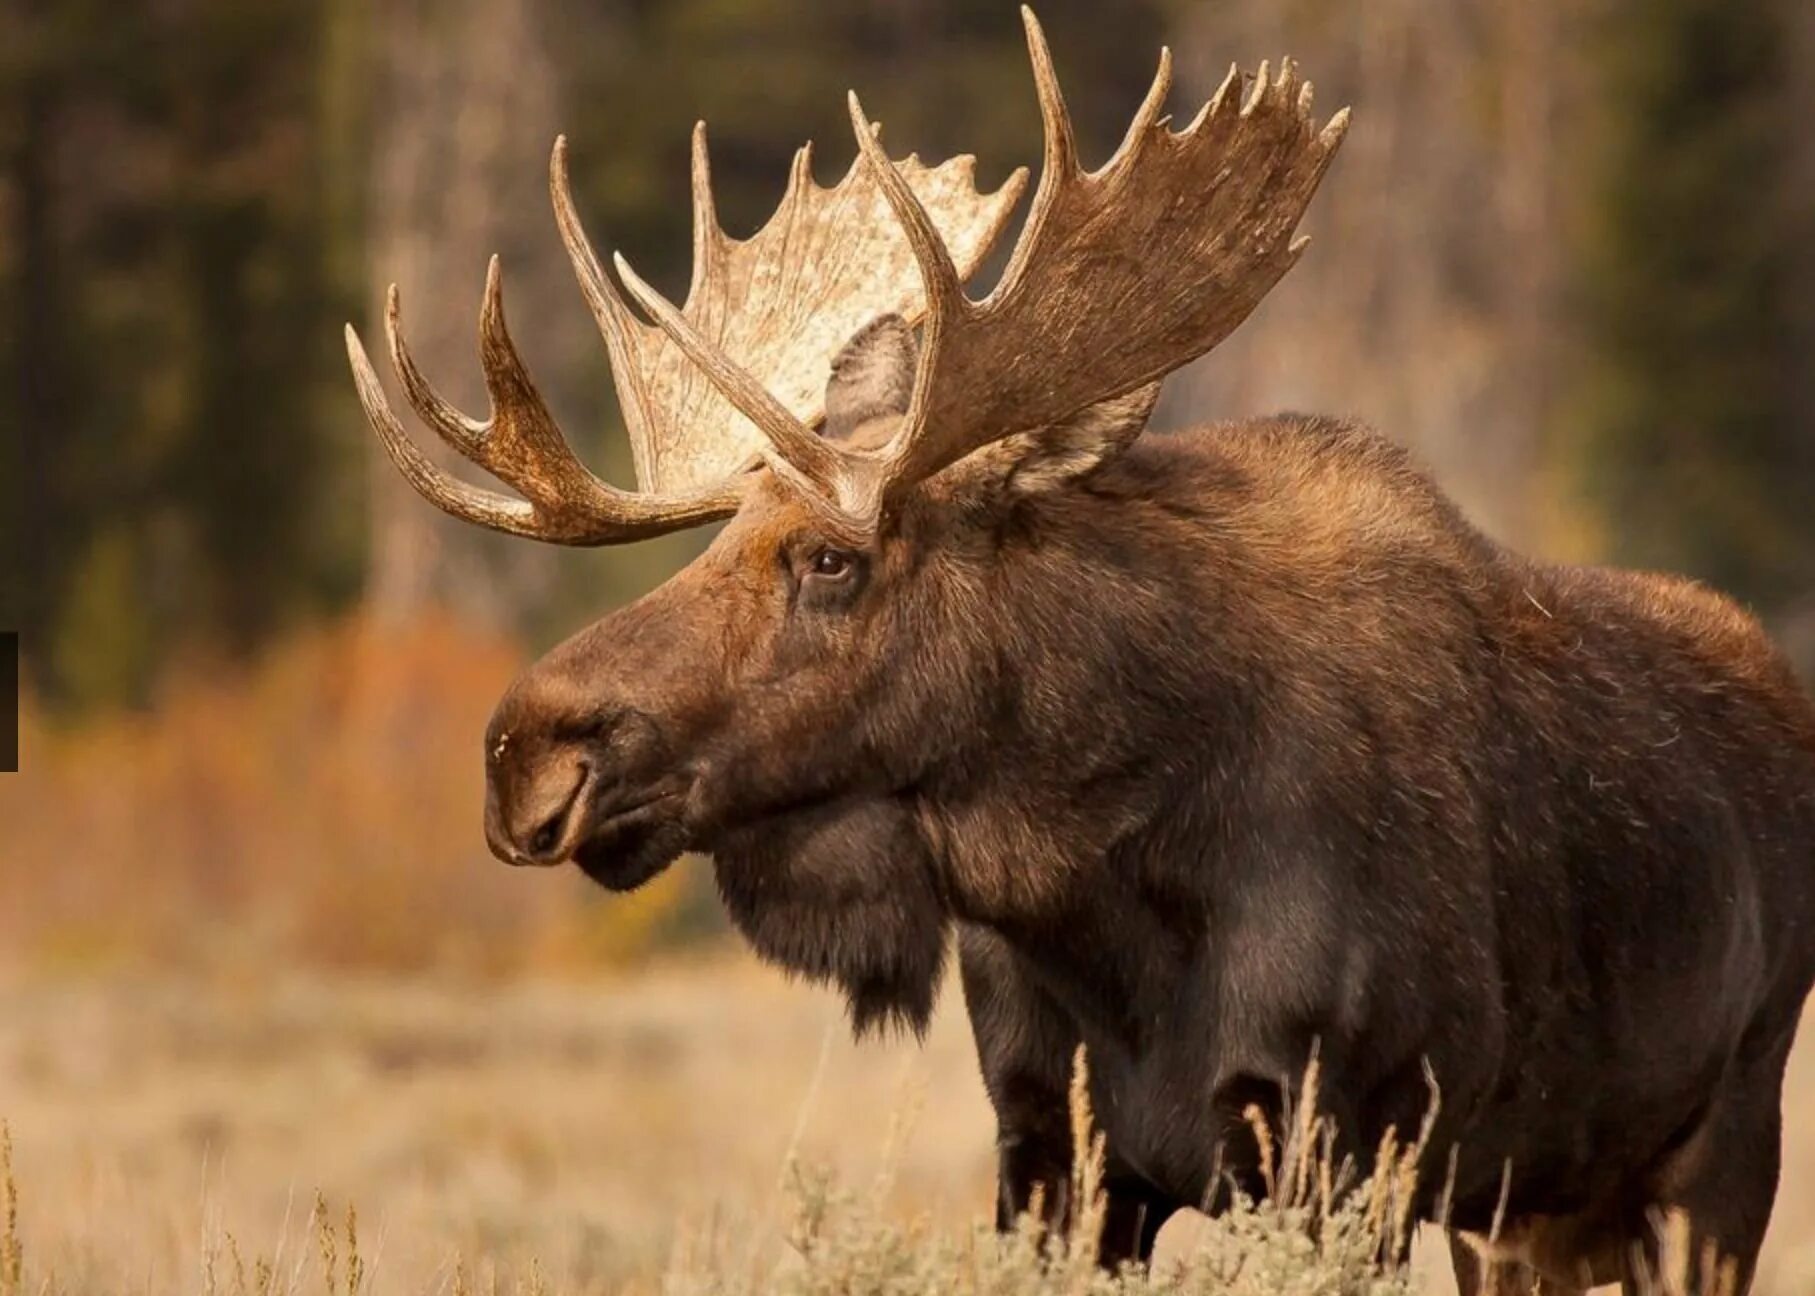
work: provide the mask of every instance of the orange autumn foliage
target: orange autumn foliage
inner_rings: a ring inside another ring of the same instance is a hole
[[[438,616],[404,627],[382,627],[363,617],[298,635],[243,672],[187,671],[169,681],[151,710],[63,728],[25,705],[21,774],[0,777],[0,960],[74,967],[138,960],[183,966],[305,964],[398,969],[434,965],[484,972],[617,961],[639,953],[660,936],[687,883],[680,870],[635,897],[606,899],[573,873],[523,873],[492,861],[482,841],[481,735],[491,707],[524,658],[518,646]]]

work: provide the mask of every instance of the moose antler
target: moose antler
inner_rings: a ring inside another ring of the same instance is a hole
[[[1161,115],[1170,86],[1170,52],[1163,50],[1154,82],[1114,156],[1096,172],[1084,173],[1044,35],[1030,8],[1022,9],[1044,127],[1043,169],[1027,222],[998,287],[980,303],[964,296],[962,274],[930,214],[885,155],[854,93],[848,102],[860,153],[880,182],[918,260],[928,303],[910,408],[870,488],[867,509],[879,509],[891,494],[1006,435],[1062,421],[1083,409],[1142,387],[1212,349],[1246,317],[1301,253],[1308,239],[1291,237],[1346,130],[1349,112],[1341,109],[1319,131],[1310,116],[1311,89],[1287,59],[1272,78],[1264,61],[1244,102],[1241,75],[1234,67],[1215,95],[1186,129],[1175,133]]]
[[[450,446],[521,493],[521,500],[472,486],[444,472],[415,446],[392,411],[355,330],[346,328],[349,359],[368,420],[403,474],[425,498],[451,514],[497,530],[575,546],[618,543],[703,523],[735,512],[742,495],[741,474],[757,457],[820,499],[846,495],[846,465],[811,429],[820,416],[831,358],[845,338],[879,312],[918,318],[925,308],[916,257],[902,230],[884,215],[894,200],[884,194],[873,167],[859,159],[837,187],[822,189],[811,177],[810,146],[797,153],[786,194],[767,225],[747,241],[728,237],[716,223],[703,123],[693,138],[694,265],[687,304],[678,311],[654,295],[619,258],[619,273],[657,319],[653,327],[634,317],[596,261],[568,191],[565,139],[554,144],[550,182],[557,220],[584,294],[604,336],[628,430],[641,492],[620,491],[588,471],[573,455],[506,331],[497,258],[492,259],[480,321],[480,358],[494,413],[485,422],[469,418],[438,396],[417,368],[401,333],[397,289],[389,293],[385,323],[392,359],[411,406]],[[892,166],[888,182],[907,186],[968,274],[988,254],[1019,197],[1027,173],[1018,170],[994,194],[977,191],[968,155],[929,168],[912,156]]]
[[[976,450],[1017,432],[1062,422],[1083,409],[1142,388],[1210,350],[1240,324],[1297,258],[1307,241],[1291,237],[1347,128],[1346,108],[1316,130],[1310,114],[1311,88],[1285,59],[1274,77],[1264,61],[1244,101],[1242,74],[1235,68],[1194,121],[1176,133],[1162,115],[1171,82],[1170,52],[1163,50],[1155,79],[1117,151],[1102,168],[1085,174],[1042,29],[1030,8],[1022,9],[1044,127],[1043,168],[1031,211],[999,286],[979,303],[963,294],[969,265],[941,233],[936,213],[921,200],[908,173],[888,160],[853,91],[848,102],[862,162],[888,202],[918,265],[926,305],[910,407],[888,448],[876,454],[818,443],[801,455],[782,447],[799,478],[856,534],[872,532],[883,511],[903,490]],[[704,348],[658,295],[628,274],[626,285],[690,355]],[[709,377],[740,404],[736,383],[700,357]]]
[[[593,255],[568,191],[564,140],[551,157],[551,189],[562,237],[607,346],[644,495],[616,490],[577,463],[540,398],[506,333],[494,259],[481,320],[481,357],[495,413],[481,424],[440,400],[416,369],[399,332],[394,288],[386,321],[393,358],[413,408],[454,447],[522,493],[520,501],[462,484],[433,465],[406,439],[351,328],[347,347],[368,417],[406,477],[443,510],[497,529],[572,544],[606,544],[696,524],[736,511],[742,470],[759,457],[834,520],[867,533],[903,490],[982,447],[1142,388],[1213,348],[1249,314],[1305,247],[1293,234],[1348,125],[1346,108],[1317,130],[1310,114],[1311,90],[1286,59],[1273,77],[1264,62],[1246,96],[1236,68],[1196,118],[1176,133],[1162,114],[1172,75],[1168,51],[1119,149],[1100,170],[1084,173],[1045,37],[1031,10],[1022,8],[1044,128],[1043,170],[1028,219],[999,285],[984,301],[969,300],[962,286],[998,237],[1026,179],[1019,170],[993,195],[977,191],[967,155],[933,167],[889,160],[853,92],[848,101],[860,157],[833,190],[812,182],[808,148],[797,154],[785,198],[768,224],[747,242],[727,238],[715,219],[703,125],[695,129],[693,159],[694,267],[686,304],[675,308],[616,257],[617,273],[654,322],[634,316]],[[815,435],[831,358],[846,338],[872,319],[890,313],[923,323],[911,400],[899,430],[881,453],[844,449]]]

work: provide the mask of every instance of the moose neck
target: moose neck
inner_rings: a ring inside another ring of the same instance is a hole
[[[1165,978],[1203,942],[1214,883],[1218,808],[1244,774],[1244,748],[1257,729],[1256,704],[1273,677],[1247,574],[1256,568],[1240,518],[1254,500],[1214,456],[1182,457],[1148,436],[1125,457],[1076,490],[1031,504],[1009,520],[982,596],[1003,636],[998,732],[932,780],[919,800],[921,834],[938,864],[952,916],[991,928],[1010,942],[1078,1017],[1137,1046],[1141,1023],[1126,1019],[1126,1005],[1153,1001],[1142,983]]]

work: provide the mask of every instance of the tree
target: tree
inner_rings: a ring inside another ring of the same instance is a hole
[[[321,177],[315,67],[320,23],[313,5],[296,0],[249,6],[216,0],[171,9],[41,0],[8,14],[0,88],[7,101],[4,188],[9,226],[0,254],[8,305],[0,346],[8,376],[5,465],[20,506],[9,510],[7,615],[18,619],[33,680],[48,696],[76,703],[143,699],[162,659],[181,646],[243,655],[299,611],[332,603],[353,589],[355,532],[334,525],[335,467],[351,440],[322,435],[322,374],[337,363],[330,320],[341,313],[321,259]]]
[[[1603,519],[1607,550],[1622,563],[1682,571],[1709,581],[1771,614],[1808,591],[1815,555],[1815,513],[1808,508],[1815,479],[1815,415],[1798,395],[1808,361],[1795,342],[1797,257],[1807,284],[1808,239],[1793,237],[1791,196],[1798,138],[1787,110],[1795,85],[1786,62],[1786,17],[1777,0],[1614,0],[1592,49],[1602,93],[1599,142],[1588,179],[1589,209],[1572,280],[1579,286],[1582,350],[1569,422],[1580,478]]]

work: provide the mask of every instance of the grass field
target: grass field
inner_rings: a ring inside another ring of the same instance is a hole
[[[0,989],[0,1112],[12,1129],[26,1288],[86,1292],[228,1291],[234,1254],[277,1261],[269,1290],[325,1291],[317,1193],[335,1226],[340,1288],[347,1287],[346,1209],[353,1205],[364,1291],[423,1292],[500,1289],[563,1292],[658,1287],[677,1250],[714,1256],[712,1273],[767,1274],[782,1257],[793,1208],[780,1180],[792,1155],[867,1193],[885,1165],[893,1168],[880,1216],[908,1229],[881,1251],[967,1239],[992,1201],[992,1128],[957,996],[948,994],[926,1043],[851,1043],[834,995],[790,984],[737,955],[585,982],[287,977],[235,981],[129,977],[12,981]],[[1793,1072],[1784,1185],[1760,1290],[1815,1292],[1815,1046],[1805,1042]],[[1443,1290],[1441,1247],[1424,1246],[1415,1266],[1422,1286]],[[1162,1254],[1190,1254],[1200,1222],[1169,1225]],[[904,1272],[897,1290],[925,1290],[938,1279]]]

